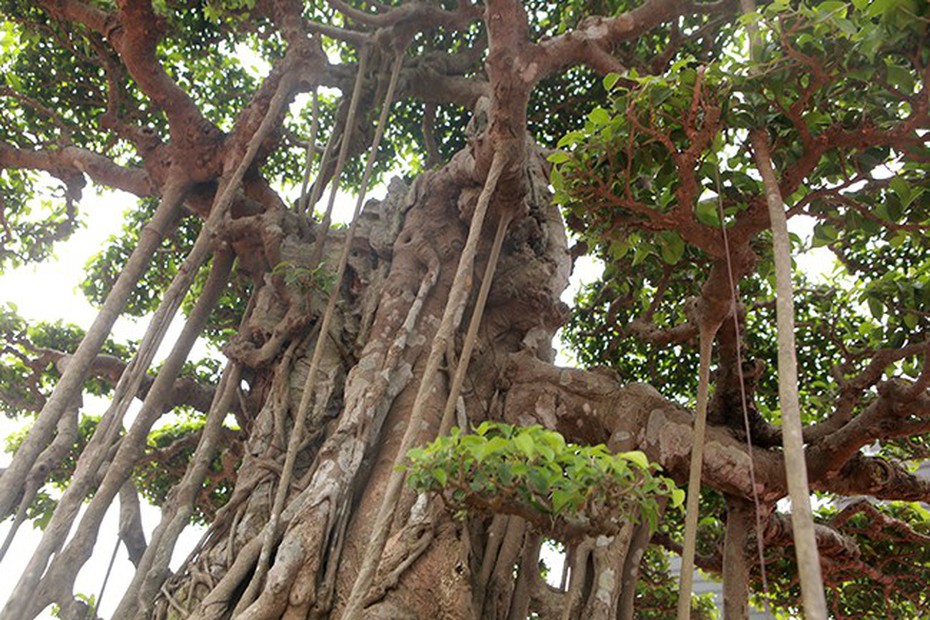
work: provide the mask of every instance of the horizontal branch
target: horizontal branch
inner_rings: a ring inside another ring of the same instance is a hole
[[[602,369],[588,371],[556,367],[523,352],[512,355],[501,381],[506,388],[503,416],[506,422],[524,425],[538,424],[560,432],[571,442],[586,444],[604,443],[613,452],[641,450],[667,474],[680,482],[686,479],[692,446],[693,414],[645,384],[622,385],[614,372]],[[774,502],[786,493],[783,458],[779,452],[756,449],[749,453],[746,444],[733,437],[725,428],[710,427],[707,431],[704,459],[704,483],[720,492],[752,500],[753,496],[750,465],[754,468],[757,492],[762,502]]]
[[[198,411],[209,412],[215,389],[211,386],[205,386],[190,377],[179,377],[175,381],[165,405],[166,410],[180,406],[189,406]],[[114,356],[101,354],[91,363],[89,376],[99,379],[115,387],[126,366],[126,362]],[[59,370],[63,371],[71,356],[67,353],[51,349],[38,349],[41,355],[45,361],[55,364]],[[140,386],[137,398],[144,399],[154,381],[154,377],[147,375]]]
[[[684,479],[692,446],[692,413],[644,384],[623,385],[611,371],[558,368],[522,353],[513,355],[504,374],[504,420],[521,425],[538,424],[560,432],[570,441],[587,444],[605,443],[612,451],[642,450],[676,480]],[[907,398],[906,382],[894,382],[882,388],[880,397],[842,429],[807,447],[806,454],[812,489],[844,495],[871,495],[885,499],[912,501],[930,501],[930,482],[916,478],[901,467],[882,459],[861,456],[858,449],[874,441],[930,431],[930,396]],[[704,484],[724,493],[752,500],[750,465],[754,468],[757,491],[762,502],[774,502],[786,493],[783,456],[778,449],[749,448],[724,427],[709,427],[704,458]]]
[[[154,195],[155,191],[154,185],[147,172],[141,169],[121,166],[105,156],[79,147],[69,146],[58,149],[40,150],[27,150],[18,148],[4,141],[0,141],[0,169],[25,169],[45,171],[60,179],[65,180],[76,175],[86,174],[94,181],[102,185],[129,192],[141,197]]]
[[[919,478],[897,463],[878,457],[871,457],[860,454],[850,460],[830,482],[830,491],[849,496],[866,495],[885,500],[930,502],[930,480]]]
[[[560,71],[575,65],[586,65],[597,71],[602,72],[623,70],[618,60],[615,65],[606,61],[605,55],[611,48],[624,41],[635,39],[659,25],[688,14],[708,14],[732,10],[737,4],[726,0],[704,3],[679,0],[650,0],[640,6],[614,17],[595,16],[584,19],[577,28],[559,36],[541,42],[535,46],[535,60],[538,64],[538,80],[549,73]]]

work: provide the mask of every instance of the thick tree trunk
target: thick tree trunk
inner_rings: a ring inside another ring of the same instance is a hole
[[[301,327],[275,347],[262,346],[284,331],[282,324],[292,319],[302,293],[270,278],[257,294],[256,309],[229,353],[254,367],[249,400],[261,404],[248,418],[250,441],[233,496],[184,570],[171,581],[157,604],[160,616],[173,617],[181,607],[198,619],[228,616],[252,576],[277,481],[277,473],[313,348],[318,340],[327,348],[315,386],[315,405],[282,520],[284,527],[269,571],[255,601],[237,610],[248,618],[295,617],[338,618],[363,554],[385,482],[392,471],[424,364],[442,311],[483,179],[475,177],[473,156],[464,151],[443,169],[425,174],[407,189],[395,180],[385,201],[366,206],[363,229],[353,248],[350,275],[342,285],[341,314],[328,338],[320,339],[314,328],[320,303],[314,296]],[[365,618],[523,618],[547,596],[537,568],[540,540],[517,517],[472,518],[465,522],[453,520],[439,505],[406,491],[396,508],[392,531],[367,602]],[[540,360],[552,361],[551,338],[565,316],[559,295],[567,283],[570,264],[562,221],[549,200],[544,160],[533,155],[524,173],[530,189],[524,216],[510,226],[474,357],[457,411],[460,424],[504,418],[504,400],[499,383],[513,353],[523,351]],[[261,220],[263,238],[275,236],[280,255],[268,257],[270,263],[284,262],[296,268],[308,263],[314,240],[288,214]],[[444,370],[419,434],[422,443],[435,437],[461,342],[447,352]],[[595,583],[585,579],[587,590],[607,588],[611,593],[577,597],[575,614],[587,609],[586,617],[610,617],[599,607],[614,608],[619,591],[615,584]],[[592,547],[584,562],[593,568],[622,559],[628,534]],[[481,273],[495,230],[488,225],[475,272]],[[327,257],[338,254],[341,239],[337,233],[327,241]],[[492,220],[507,205],[492,205]]]
[[[264,263],[281,266],[256,289],[252,312],[226,353],[241,364],[249,384],[240,421],[249,437],[234,492],[185,566],[165,584],[159,597],[121,606],[141,618],[341,618],[370,539],[386,482],[391,476],[483,181],[471,152],[463,151],[442,169],[425,173],[409,188],[394,180],[385,201],[367,204],[350,256],[348,275],[340,285],[339,315],[325,338],[317,329],[328,285],[312,259],[316,230],[284,210],[237,221],[244,235],[263,240]],[[691,447],[691,415],[646,385],[621,386],[612,373],[561,369],[553,365],[551,341],[567,310],[558,297],[567,284],[571,264],[562,219],[549,199],[547,165],[532,146],[522,169],[507,172],[528,190],[523,206],[491,203],[492,222],[503,213],[520,213],[509,227],[471,363],[456,410],[458,424],[467,427],[488,420],[548,427],[579,443],[604,443],[612,450],[642,449],[677,479],[684,480]],[[541,618],[616,618],[621,608],[629,613],[636,562],[643,541],[632,518],[616,535],[585,539],[568,546],[569,578],[561,589],[545,584],[537,567],[543,537],[518,517],[473,514],[463,521],[454,519],[439,502],[406,490],[395,507],[391,530],[373,582],[365,597],[364,618],[493,618],[522,620],[534,612]],[[728,494],[752,497],[744,446],[724,431],[711,428],[703,462],[709,484]],[[305,431],[279,528],[266,527],[314,346],[324,347]],[[449,349],[418,432],[419,444],[435,438],[462,344],[459,339]],[[781,462],[763,453],[756,456],[756,475],[770,483],[760,494],[769,501],[782,495]],[[484,271],[496,225],[485,226],[473,280]],[[327,240],[322,270],[331,269],[345,233],[335,230]],[[479,287],[472,282],[468,315]],[[272,550],[267,562],[259,559],[263,546]]]

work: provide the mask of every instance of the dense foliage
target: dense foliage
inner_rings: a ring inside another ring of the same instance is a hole
[[[521,428],[484,422],[471,433],[464,434],[457,427],[428,446],[411,450],[408,483],[415,490],[436,493],[455,512],[481,511],[493,513],[510,513],[523,516],[552,538],[564,540],[595,534],[614,534],[627,522],[645,522],[655,531],[660,516],[659,499],[673,508],[680,507],[685,494],[670,480],[654,474],[655,467],[642,452],[610,453],[604,445],[583,446],[567,443],[560,434],[534,426]]]

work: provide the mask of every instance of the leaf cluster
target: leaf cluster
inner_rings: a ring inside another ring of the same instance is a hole
[[[11,418],[38,413],[60,376],[56,362],[62,354],[70,354],[75,351],[84,335],[84,330],[76,325],[59,321],[30,323],[21,317],[14,305],[0,307],[0,370],[0,412]],[[135,343],[118,343],[109,338],[102,347],[102,353],[127,361],[135,351]],[[112,387],[107,381],[90,375],[83,386],[87,393],[94,395],[108,394]]]
[[[486,422],[467,435],[457,428],[428,445],[408,452],[408,484],[419,492],[436,493],[455,512],[502,512],[522,515],[554,539],[565,540],[583,535],[614,534],[626,523],[644,521],[654,530],[660,517],[659,496],[668,496],[674,508],[681,504],[684,494],[671,480],[656,473],[656,465],[650,463],[641,451],[610,453],[604,445],[582,446],[566,442],[559,433],[537,426],[523,427]]]

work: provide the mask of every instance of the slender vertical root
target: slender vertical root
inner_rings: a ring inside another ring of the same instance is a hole
[[[311,266],[316,267],[322,259],[327,232],[331,223],[331,218],[342,172],[347,159],[358,106],[363,86],[369,52],[366,47],[361,53],[357,69],[356,80],[354,84],[341,143],[338,155],[328,202],[320,228],[320,234],[315,243],[311,257]],[[314,189],[314,194],[318,195],[316,186],[320,186],[319,177]],[[379,129],[383,134],[382,124],[379,123]],[[380,137],[376,135],[376,140],[380,142]],[[364,182],[361,190],[364,194]],[[321,186],[319,191],[323,191]]]
[[[95,612],[100,609],[100,604],[106,591],[119,548],[121,542],[118,536],[115,542],[113,548],[107,567],[98,595],[92,602],[91,607],[91,613],[90,617],[95,617]]]
[[[617,620],[633,620],[635,611],[636,593],[636,585],[639,581],[641,564],[644,553],[652,537],[652,533],[648,523],[641,522],[635,528],[631,536],[627,552],[624,558],[620,597],[617,604]],[[668,501],[667,496],[660,496],[657,500],[660,515],[664,514]]]
[[[217,450],[225,416],[229,410],[241,376],[241,366],[231,361],[225,369],[206,420],[199,443],[191,460],[191,465],[172,493],[174,499],[170,506],[164,507],[162,519],[153,534],[152,539],[138,566],[132,582],[113,617],[128,618],[134,616],[148,616],[158,591],[168,575],[168,564],[180,533],[189,522],[197,492],[201,488]]]
[[[395,458],[395,466],[401,465],[407,451],[412,447],[424,419],[426,406],[436,384],[439,368],[448,345],[457,330],[470,289],[475,257],[488,208],[507,160],[503,151],[496,151],[484,185],[478,199],[465,245],[463,249],[439,326],[435,335],[410,415],[406,430]],[[404,473],[396,467],[391,472],[374,524],[372,537],[365,551],[360,568],[349,597],[344,615],[345,620],[359,620],[362,616],[365,599],[375,577],[389,532],[394,509],[401,492],[404,479]]]
[[[513,218],[509,211],[500,217],[481,285],[463,345],[463,347],[446,402],[438,435],[442,436],[448,433],[452,426],[455,416],[456,406],[477,339],[477,333],[480,325],[508,226]]]
[[[309,201],[308,189],[311,169],[316,153],[316,144],[318,136],[319,120],[319,110],[318,91],[314,89],[312,100],[311,124],[310,135],[306,151],[305,166],[300,195],[297,204],[297,213],[303,213],[306,211]]]
[[[165,294],[149,325],[137,355],[125,370],[114,392],[123,397],[115,396],[111,408],[116,410],[105,415],[108,428],[98,428],[91,441],[109,445],[121,428],[120,420],[135,392],[130,386],[137,386],[199,268],[210,252],[214,235],[227,215],[246,172],[250,167],[263,141],[267,138],[287,100],[293,76],[285,75],[270,102],[267,113],[250,141],[242,158],[216,199],[199,237]],[[77,515],[77,511],[99,467],[91,464],[106,455],[104,449],[92,449],[89,444],[78,463],[74,479],[62,498],[45,533],[0,617],[6,619],[29,617],[25,612],[26,608],[44,607],[35,592],[50,556],[60,549]],[[104,501],[109,504],[122,482],[113,488],[115,479],[126,478],[122,471],[131,467],[133,443],[126,435],[82,521],[81,535],[70,544],[72,559],[64,552],[57,555],[43,583],[53,583],[52,569],[63,571],[66,563],[73,577],[77,572],[76,561],[89,553],[105,510]],[[133,425],[141,433],[148,417],[156,416],[171,384],[187,354],[203,325],[197,326],[198,321],[205,321],[212,306],[195,320],[196,311],[191,315],[169,358],[180,358],[177,370],[169,370],[167,361],[146,396],[143,408],[150,407],[146,414],[140,413]],[[183,199],[185,189],[169,183],[161,203],[172,215]],[[86,337],[70,362],[69,367],[86,370],[99,349],[99,343],[86,360],[79,353],[96,341],[97,331],[91,341]],[[114,304],[112,320],[105,317],[106,303],[90,331],[106,323],[106,331],[98,335],[101,344],[124,306]],[[62,391],[71,400],[77,396],[84,376],[75,377],[78,382],[74,392]],[[226,252],[220,252],[226,267],[223,285],[233,258]],[[126,293],[127,298],[138,278],[134,278]],[[209,298],[200,298],[198,308],[207,302]],[[143,271],[148,262],[147,258],[138,268]],[[162,241],[159,233],[155,247]],[[8,480],[4,478],[4,490]]]
[[[773,166],[767,130],[763,126],[750,131],[750,141],[756,167],[762,177],[772,230],[776,283],[776,321],[777,325],[779,401],[781,409],[784,455],[788,490],[792,505],[791,515],[804,611],[808,620],[826,620],[827,609],[811,506],[799,405],[793,298],[793,288],[791,280],[791,253],[784,202]],[[747,24],[750,44],[750,58],[758,60],[763,46],[755,22],[750,20]],[[756,0],[740,0],[744,12],[751,13],[756,11]]]
[[[55,437],[46,449],[42,451],[27,479],[15,516],[0,551],[0,562],[4,558],[20,526],[25,522],[29,510],[39,490],[45,482],[44,478],[36,473],[51,471],[63,461],[73,448],[78,439],[78,417],[80,405],[80,398],[72,406],[68,408],[58,420]]]
[[[732,317],[734,334],[736,341],[736,366],[740,391],[740,402],[742,411],[747,450],[751,455],[753,448],[752,431],[747,401],[746,383],[743,371],[743,362],[741,349],[742,341],[739,312],[737,312],[738,302],[736,280],[731,258],[731,253],[725,220],[719,172],[719,168],[715,169],[716,183],[718,190],[718,209],[721,226],[721,233],[727,260],[728,280],[732,296],[733,308]],[[766,612],[769,612],[768,593],[768,584],[765,563],[764,541],[761,534],[762,530],[761,504],[757,485],[754,461],[749,459],[749,474],[754,509],[756,550],[760,569],[761,582]]]
[[[77,527],[79,534],[60,550],[87,492],[86,484],[93,479],[86,467],[80,481],[74,480],[63,495],[48,527],[0,617],[4,620],[18,620],[32,616],[51,602],[70,599],[76,567],[82,565],[90,556],[101,523],[112,501],[130,474],[144,446],[145,439],[153,423],[161,414],[180,370],[226,284],[232,265],[232,252],[219,252],[203,292],[175,344],[147,394],[135,421],[123,437]],[[56,557],[48,563],[53,552]]]
[[[179,183],[169,180],[164,189],[163,196],[153,217],[142,229],[136,246],[92,324],[65,368],[51,395],[45,404],[26,438],[18,449],[15,457],[0,479],[0,517],[10,513],[30,471],[51,437],[58,420],[79,396],[92,362],[99,353],[115,322],[122,312],[132,292],[146,270],[152,257],[158,248],[181,207],[186,191]]]
[[[677,614],[678,620],[688,620],[690,616],[697,528],[706,424],[711,356],[714,336],[717,328],[702,324],[700,330],[700,350],[699,377],[689,476],[685,514],[685,523]]]
[[[328,167],[332,158],[336,140],[340,131],[339,123],[337,118],[336,123],[327,141],[322,153],[317,175],[310,189],[309,195],[305,196],[301,208],[300,212],[305,214],[311,216],[314,208],[319,200],[325,188],[325,180],[323,176],[325,171]],[[306,174],[309,175],[309,168]]]
[[[809,620],[826,620],[827,612],[818,548],[816,542],[804,448],[798,391],[797,362],[795,353],[793,291],[791,280],[790,242],[783,202],[772,165],[765,128],[750,133],[757,168],[763,178],[772,226],[776,283],[776,319],[777,323],[779,400],[781,407],[785,468],[791,507],[791,515],[805,615]]]

